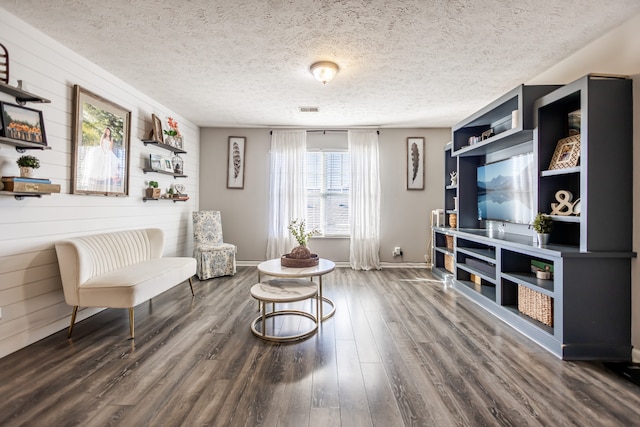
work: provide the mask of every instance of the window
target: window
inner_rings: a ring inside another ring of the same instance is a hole
[[[306,151],[306,175],[305,179],[307,211],[306,222],[309,229],[318,228],[322,236],[346,236],[350,235],[349,212],[350,168],[349,151]]]

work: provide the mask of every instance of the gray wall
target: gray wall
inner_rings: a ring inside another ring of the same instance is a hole
[[[450,128],[433,129],[381,129],[379,137],[380,149],[381,195],[381,262],[391,262],[424,263],[429,241],[429,214],[431,210],[442,207],[444,178],[443,147],[451,138]],[[214,209],[222,211],[224,240],[238,245],[238,262],[260,261],[265,259],[267,239],[267,223],[269,196],[269,165],[270,129],[256,129],[202,128],[201,133],[200,210]],[[406,137],[425,137],[425,189],[421,191],[406,191]],[[226,189],[226,170],[229,136],[242,136],[247,137],[245,159],[246,163],[244,189]],[[336,238],[321,239],[313,238],[309,246],[312,251],[336,262],[349,262],[349,240]],[[403,257],[393,257],[391,253],[394,246],[403,247]],[[309,134],[308,145],[318,142],[319,136]]]

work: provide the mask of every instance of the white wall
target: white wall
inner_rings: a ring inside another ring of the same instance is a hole
[[[633,136],[634,146],[634,169],[633,183],[640,183],[640,37],[638,37],[638,28],[640,28],[640,15],[637,15],[622,25],[600,38],[540,75],[530,80],[527,84],[568,83],[588,73],[594,73],[627,75],[633,77],[634,123],[634,132]],[[632,261],[632,334],[633,356],[634,362],[640,362],[640,261],[635,257]],[[635,252],[640,249],[640,185],[634,185],[634,204],[633,245]],[[610,209],[617,209],[614,205]],[[602,284],[606,286],[616,284]]]
[[[381,184],[381,249],[380,254],[382,262],[398,262],[423,263],[429,239],[429,214],[432,210],[443,206],[444,166],[444,146],[451,138],[450,129],[381,129],[379,137]],[[201,130],[201,137],[200,208],[221,210],[223,221],[224,240],[238,245],[237,259],[241,262],[264,260],[266,254],[267,218],[269,198],[269,165],[270,129],[247,128],[242,129],[205,128]],[[406,137],[425,137],[425,191],[406,191]],[[227,141],[229,136],[243,136],[247,138],[246,153],[245,186],[243,190],[226,188]],[[312,239],[309,245],[311,250],[337,262],[349,262],[349,239]],[[401,246],[405,256],[393,258],[391,253],[394,246]]]
[[[10,84],[15,86],[17,78],[23,80],[29,91],[51,100],[51,104],[31,104],[27,106],[43,111],[48,142],[51,150],[30,152],[42,161],[36,175],[49,178],[62,186],[61,194],[19,201],[7,196],[0,196],[0,306],[2,317],[0,321],[0,358],[8,354],[68,326],[71,309],[64,301],[53,242],[72,236],[131,228],[156,227],[164,229],[166,236],[165,254],[170,255],[188,255],[191,251],[191,211],[198,207],[199,129],[173,112],[4,11],[0,8],[0,42],[6,46],[10,55]],[[132,111],[129,197],[70,195],[71,160],[72,88],[75,83]],[[169,156],[169,152],[153,147],[145,147],[141,142],[151,128],[151,113],[163,118],[170,115],[177,119],[186,141],[185,170],[189,178],[176,181],[184,184],[192,198],[188,202],[176,203],[164,201],[142,203],[145,181],[156,180],[166,189],[174,180],[167,175],[143,174],[142,169],[151,152]],[[0,143],[0,176],[11,176],[19,174],[15,159],[20,155],[12,146]],[[79,320],[95,313],[98,309],[86,309],[79,312]],[[0,101],[16,102],[9,96],[0,92]]]

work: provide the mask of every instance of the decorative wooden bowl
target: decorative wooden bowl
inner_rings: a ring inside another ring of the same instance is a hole
[[[311,258],[302,259],[290,258],[288,253],[281,256],[281,265],[285,267],[299,268],[310,267],[315,266],[319,264],[319,258],[317,254],[311,254]]]

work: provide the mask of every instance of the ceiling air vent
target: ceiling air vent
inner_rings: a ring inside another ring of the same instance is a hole
[[[302,107],[298,107],[299,111],[305,113],[315,113],[319,112],[319,107],[307,106],[300,106]]]

